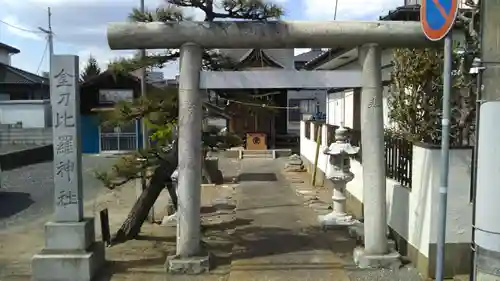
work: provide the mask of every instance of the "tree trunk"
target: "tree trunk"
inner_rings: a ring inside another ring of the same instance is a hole
[[[112,244],[122,243],[128,240],[136,238],[139,233],[144,222],[147,218],[150,210],[156,201],[161,192],[167,184],[172,184],[171,176],[177,167],[178,163],[178,154],[177,143],[174,143],[174,146],[172,150],[168,152],[166,158],[154,171],[151,179],[146,189],[144,189],[129,213],[129,215],[115,235],[112,240]]]

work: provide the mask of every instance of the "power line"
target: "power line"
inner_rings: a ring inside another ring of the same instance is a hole
[[[48,20],[48,29],[42,28],[43,27],[38,27],[39,30],[47,35],[47,42],[49,50],[49,72],[53,71],[52,70],[52,61],[54,53],[53,42],[53,40],[54,34],[52,30],[51,17],[52,16],[51,9],[50,7],[47,8]]]
[[[2,23],[8,26],[18,30],[35,34],[39,34],[43,33],[43,32],[35,30],[32,30],[24,28],[14,25],[2,20],[0,20],[0,23]]]
[[[246,102],[230,99],[219,97],[219,99],[224,100],[228,102],[231,102],[240,104],[248,106],[258,107],[274,109],[295,109],[299,109],[299,107],[298,106],[294,107],[282,106],[276,106],[270,105],[263,103],[256,103]]]
[[[42,56],[37,68],[36,73],[38,74],[42,64],[46,55],[47,49],[49,45],[49,41],[47,40]]]

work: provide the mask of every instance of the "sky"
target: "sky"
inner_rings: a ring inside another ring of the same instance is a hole
[[[20,53],[12,56],[12,65],[27,71],[40,74],[48,69],[48,54],[46,38],[45,34],[38,27],[47,28],[48,24],[48,17],[47,8],[51,7],[52,17],[52,26],[54,34],[54,54],[75,54],[80,56],[81,68],[90,55],[96,58],[102,68],[106,68],[107,64],[116,58],[130,56],[134,51],[111,51],[106,41],[106,25],[110,22],[126,21],[129,13],[135,7],[139,7],[139,0],[0,0],[0,42],[7,44],[20,49]],[[397,7],[403,5],[404,0],[338,0],[337,13],[337,20],[376,20],[380,16]],[[333,20],[336,0],[268,0],[280,4],[285,10],[285,20]],[[178,71],[178,67],[176,63],[171,63],[162,69],[166,78],[174,78]],[[145,0],[146,9],[154,9],[165,4],[165,0]],[[194,10],[186,10],[186,13],[191,15],[198,19],[203,19],[201,12]],[[295,49],[296,54],[308,49]]]

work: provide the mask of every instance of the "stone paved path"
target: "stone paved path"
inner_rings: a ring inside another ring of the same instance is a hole
[[[258,159],[244,159],[241,164],[242,172],[239,177],[239,184],[236,190],[235,198],[237,202],[236,217],[240,226],[236,228],[233,237],[234,243],[229,281],[271,281],[285,280],[290,281],[299,280],[303,281],[316,280],[345,281],[349,280],[343,268],[343,261],[332,252],[332,247],[341,248],[352,250],[352,245],[347,237],[338,237],[337,242],[331,233],[326,233],[317,228],[316,215],[311,209],[304,206],[302,199],[298,197],[281,174],[282,167],[272,160]]]

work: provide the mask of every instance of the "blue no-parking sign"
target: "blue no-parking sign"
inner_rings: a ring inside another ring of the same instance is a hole
[[[458,0],[422,0],[422,3],[420,12],[420,16],[422,28],[427,38],[433,41],[437,41],[440,40],[446,36],[453,26],[458,12]]]

